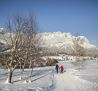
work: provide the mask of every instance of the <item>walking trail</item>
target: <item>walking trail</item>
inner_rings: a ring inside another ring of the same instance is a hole
[[[54,85],[54,89],[51,91],[95,91],[94,88],[95,88],[95,84],[88,81],[84,80],[80,78],[79,77],[67,72],[63,72],[65,73],[60,74],[62,73],[54,74],[54,80],[53,81]]]

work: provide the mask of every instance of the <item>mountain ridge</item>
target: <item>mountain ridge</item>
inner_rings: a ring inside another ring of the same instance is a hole
[[[77,48],[79,53],[79,50],[94,50],[98,49],[97,46],[96,46],[89,41],[85,36],[74,36],[70,33],[62,32],[45,32],[43,33],[38,33],[37,36],[41,36],[40,41],[41,39],[40,45],[41,47],[45,49],[45,48],[51,52],[62,52],[66,53],[71,54],[77,51]],[[0,30],[0,43],[5,44],[3,45],[10,44],[10,34],[9,32],[5,32],[3,28]],[[11,33],[12,36],[14,36],[14,33]]]
[[[89,41],[85,36],[74,36],[70,33],[62,32],[46,32],[44,33],[39,34],[42,36],[42,41],[46,42],[48,44],[53,43],[53,45],[56,43],[60,44],[61,43],[65,44],[63,43],[68,44],[74,45],[73,44],[75,43],[73,43],[75,39],[80,45],[81,43],[81,46],[88,48],[97,47]]]

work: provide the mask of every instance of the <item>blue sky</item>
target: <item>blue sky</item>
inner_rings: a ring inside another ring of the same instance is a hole
[[[55,31],[69,32],[73,34],[73,35],[77,34],[86,36],[87,38],[93,42],[93,43],[98,45],[98,37],[97,39],[98,33],[98,0],[0,0],[0,26],[2,26],[6,23],[7,19],[7,18],[12,16],[16,13],[18,12],[24,15],[28,14],[30,12],[34,12],[32,13],[36,16],[38,25],[41,32],[57,32]]]

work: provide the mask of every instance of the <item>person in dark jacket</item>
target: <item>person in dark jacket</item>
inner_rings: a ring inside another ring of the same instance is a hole
[[[59,67],[59,65],[57,63],[55,67],[57,73],[58,73]]]

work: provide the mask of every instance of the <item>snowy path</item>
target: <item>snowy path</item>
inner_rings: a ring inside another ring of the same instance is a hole
[[[65,70],[66,68],[66,72],[62,73],[64,74],[58,73],[58,75],[55,71],[55,66],[51,67],[52,66],[48,67],[43,67],[35,68],[33,71],[32,78],[28,79],[29,81],[30,79],[30,83],[28,80],[27,84],[25,81],[27,76],[28,77],[29,75],[31,70],[29,69],[25,69],[25,72],[22,74],[21,75],[19,69],[16,69],[14,72],[12,80],[13,84],[6,84],[5,82],[8,75],[7,72],[8,71],[4,69],[0,69],[0,91],[98,91],[98,64],[94,61],[89,61],[86,63],[85,63],[86,65],[82,67],[82,68],[78,70],[78,67],[79,69],[80,65],[79,66],[75,65],[75,66],[69,61],[60,61],[59,65],[62,65],[63,63]],[[22,77],[21,81],[20,78],[20,77]]]
[[[81,79],[77,76],[72,75],[71,73],[66,72],[62,74],[58,73],[60,74],[55,74],[54,77],[54,89],[51,91],[95,91],[94,88],[95,84],[92,83],[88,81]]]

